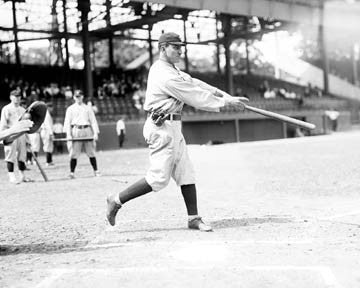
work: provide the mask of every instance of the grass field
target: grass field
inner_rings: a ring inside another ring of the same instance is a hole
[[[211,234],[186,229],[186,211],[180,191],[173,182],[165,189],[157,193],[151,193],[126,204],[119,212],[116,227],[111,227],[105,222],[106,195],[122,189],[144,175],[148,166],[148,151],[144,149],[99,152],[97,156],[102,177],[94,177],[86,156],[81,156],[74,181],[67,179],[69,163],[66,155],[54,156],[55,167],[45,168],[50,181],[45,183],[34,165],[28,173],[36,182],[13,185],[8,183],[4,164],[0,178],[1,187],[0,216],[0,287],[237,287],[256,288],[279,287],[294,288],[331,287],[360,288],[360,131],[323,136],[208,146],[188,146],[197,173],[200,213],[215,229]]]

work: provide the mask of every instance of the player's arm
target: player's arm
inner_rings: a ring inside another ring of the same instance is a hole
[[[65,132],[68,139],[72,138],[71,131],[71,110],[69,107],[66,111],[65,116],[63,130],[64,134]]]
[[[90,108],[88,109],[89,117],[89,118],[91,125],[93,133],[94,140],[98,140],[99,128],[95,115],[94,111]]]
[[[234,97],[229,94],[226,92],[213,86],[212,86],[205,82],[196,78],[191,78],[193,82],[202,88],[211,92],[216,96],[219,97],[223,97],[227,100],[229,100],[226,102],[230,102],[230,103],[234,101]],[[250,100],[246,97],[235,97],[242,101],[248,102]],[[189,74],[188,77],[191,77]]]
[[[17,134],[20,134],[24,132],[29,131],[32,126],[33,126],[33,122],[30,120],[20,120],[22,121],[15,122],[11,127],[4,130],[0,131],[0,141],[1,141]]]
[[[191,78],[194,83],[203,89],[207,90],[213,93],[215,93],[217,89],[216,87],[210,85],[203,81],[196,78]]]
[[[233,106],[242,109],[244,108],[244,103],[240,102],[242,101],[236,97],[220,97],[220,95],[216,95],[217,90],[212,92],[202,88],[198,85],[192,81],[184,81],[182,78],[178,77],[166,81],[163,88],[165,93],[195,108],[207,111],[218,112],[220,111],[220,108],[227,106]]]

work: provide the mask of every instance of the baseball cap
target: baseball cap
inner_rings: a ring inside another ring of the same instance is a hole
[[[167,43],[169,44],[180,45],[185,45],[184,41],[183,43],[179,35],[173,32],[166,32],[168,33],[163,33],[159,38],[158,43],[159,45]]]
[[[76,90],[74,94],[75,98],[76,97],[84,96],[83,92],[80,90]]]
[[[10,96],[20,97],[21,95],[20,91],[17,89],[16,90],[12,90],[10,93]]]

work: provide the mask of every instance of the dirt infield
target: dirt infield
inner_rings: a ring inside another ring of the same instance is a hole
[[[46,168],[50,182],[45,183],[34,165],[28,175],[37,181],[16,186],[8,184],[4,164],[0,178],[1,187],[0,216],[0,287],[248,287],[253,288],[284,287],[289,288],[360,287],[360,131],[325,136],[208,146],[190,146],[189,150],[197,173],[200,211],[205,220],[213,225],[215,231],[209,234],[186,229],[186,211],[180,191],[173,182],[163,191],[152,193],[128,203],[120,210],[115,227],[110,227],[105,220],[106,195],[120,190],[144,175],[148,165],[146,149],[98,152],[98,160],[103,176],[94,178],[85,154],[80,158],[75,180],[67,180],[68,164],[66,155],[55,157],[56,167]]]

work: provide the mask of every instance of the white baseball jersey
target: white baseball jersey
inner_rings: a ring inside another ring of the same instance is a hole
[[[149,111],[160,111],[166,113],[181,113],[184,103],[197,109],[214,112],[219,112],[219,109],[225,105],[224,99],[219,97],[214,96],[216,88],[198,79],[192,77],[188,74],[181,71],[175,66],[163,60],[157,60],[151,67],[149,72],[146,95],[144,106],[144,110]]]
[[[175,114],[180,114],[185,103],[196,108],[208,111],[219,112],[220,108],[225,105],[225,100],[214,95],[216,88],[196,79],[185,73],[180,71],[177,67],[163,60],[158,60],[151,66],[148,78],[146,96],[144,106],[144,110]],[[146,174],[145,179],[154,191],[159,191],[167,185],[171,177],[176,181],[177,185],[186,185],[195,183],[195,173],[187,152],[186,143],[181,131],[181,121],[166,120],[162,126],[156,126],[149,116],[145,123],[143,131],[143,135],[149,146],[150,152],[150,167]]]
[[[64,125],[64,131],[68,135],[73,138],[83,138],[92,137],[96,134],[99,134],[99,129],[97,121],[95,117],[94,111],[87,105],[83,103],[79,104],[75,103],[67,108],[65,116]],[[75,159],[79,156],[83,148],[88,157],[95,157],[95,152],[96,146],[95,141],[73,141],[75,142],[68,141],[67,144],[70,156],[70,158]]]
[[[99,129],[98,124],[96,120],[95,115],[92,109],[87,105],[83,103],[79,104],[75,103],[73,104],[67,108],[64,123],[64,132],[68,133],[66,134],[71,136],[71,132],[72,126],[76,125],[80,125],[82,126],[87,125],[91,126],[92,130],[94,134],[98,134],[99,133]]]

